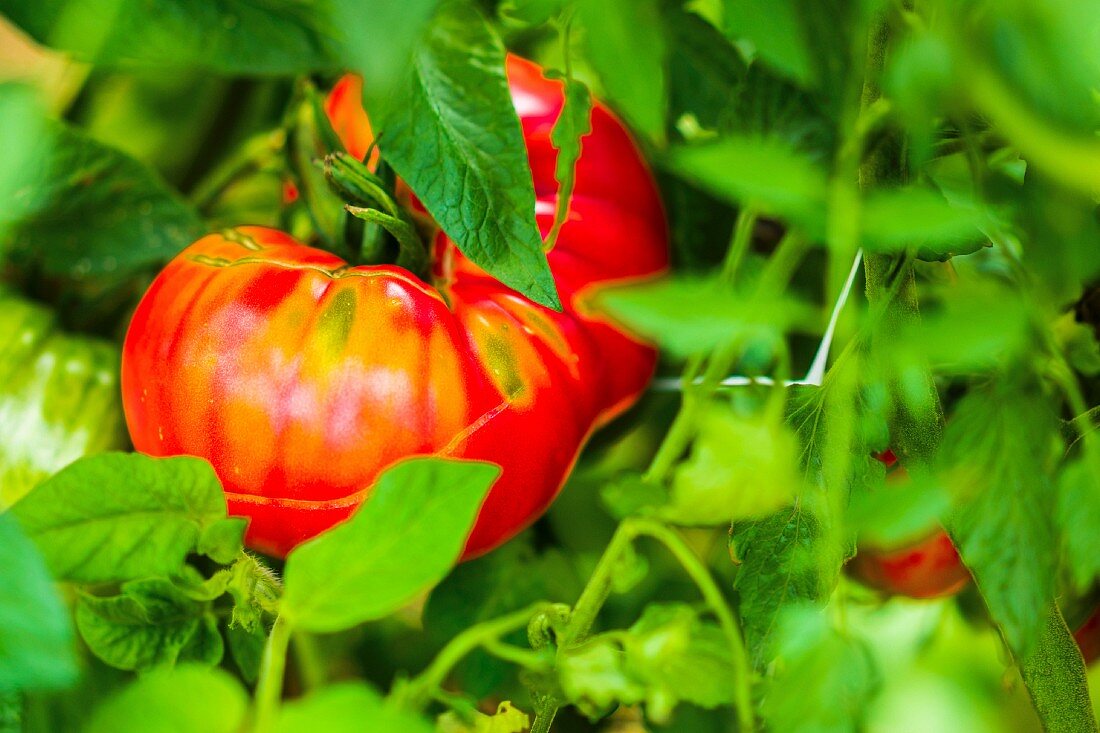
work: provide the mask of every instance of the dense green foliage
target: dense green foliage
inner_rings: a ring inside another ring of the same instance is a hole
[[[1096,731],[1088,670],[1071,634],[1094,612],[1100,575],[1100,215],[1100,4],[1095,0],[316,0],[0,0],[0,432],[0,731],[526,731],[853,731]],[[569,193],[593,97],[606,101],[633,130],[660,180],[673,245],[673,273],[659,281],[593,293],[590,304],[662,347],[661,371],[645,400],[594,438],[558,501],[537,525],[495,552],[454,567],[495,468],[428,458],[391,469],[355,518],[276,561],[243,550],[244,520],[229,517],[216,475],[204,460],[123,454],[116,343],[156,269],[201,233],[247,223],[279,227],[346,257],[380,261],[417,241],[406,213],[380,212],[366,181],[331,181],[317,161],[340,147],[320,110],[324,92],[345,69],[365,77],[365,105],[379,130],[380,182],[400,177],[471,260],[543,305],[559,303],[534,217],[534,191],[504,76],[505,48],[536,59],[566,84],[568,102],[552,133],[561,192]],[[870,590],[844,568],[861,549],[903,546],[944,526],[975,581],[953,598],[915,601]],[[890,483],[876,454],[892,448],[908,475]],[[854,292],[845,287],[858,256]]]

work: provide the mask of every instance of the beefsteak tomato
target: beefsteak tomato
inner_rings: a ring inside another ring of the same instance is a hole
[[[124,344],[122,386],[127,423],[136,449],[157,456],[188,454],[208,458],[223,482],[231,514],[250,517],[249,545],[278,556],[348,517],[367,496],[380,471],[412,455],[435,455],[489,461],[504,469],[487,497],[466,546],[465,557],[489,551],[531,523],[553,501],[590,431],[634,402],[654,371],[655,351],[583,309],[583,292],[591,286],[655,275],[667,268],[666,224],[654,180],[626,129],[605,107],[596,104],[579,163],[568,218],[548,258],[564,309],[554,313],[504,286],[465,257],[442,231],[435,236],[430,283],[392,265],[349,266],[333,254],[303,245],[277,230],[249,227],[205,237],[184,250],[156,278],[136,310]],[[563,105],[562,84],[545,78],[535,64],[510,56],[506,67],[514,105],[521,121],[537,196],[536,217],[544,234],[551,228],[557,197],[550,131]],[[362,158],[370,142],[370,129],[352,78],[346,78],[331,95],[327,111],[350,153]]]

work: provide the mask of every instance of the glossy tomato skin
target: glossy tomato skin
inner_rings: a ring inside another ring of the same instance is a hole
[[[275,230],[241,226],[234,236],[211,235],[190,246],[160,273],[136,310],[124,347],[122,385],[128,425],[136,449],[154,455],[193,454],[209,459],[224,483],[231,513],[250,517],[249,545],[278,556],[351,515],[383,469],[413,454],[487,460],[504,469],[482,508],[466,549],[467,558],[495,547],[532,522],[553,500],[591,430],[631,404],[646,386],[655,364],[655,351],[584,311],[583,298],[590,286],[656,275],[667,268],[667,242],[662,210],[653,179],[621,123],[597,105],[578,170],[570,217],[548,257],[564,308],[560,314],[537,305],[497,282],[465,258],[442,232],[436,237],[431,285],[394,266],[350,267],[333,255],[303,245]],[[552,222],[556,192],[549,132],[562,105],[560,84],[544,79],[536,66],[511,56],[508,62],[509,83],[524,130],[538,200],[536,216],[545,234]],[[344,80],[326,108],[351,153],[364,156],[371,134],[350,81]]]
[[[882,548],[861,545],[856,556],[849,564],[852,571],[860,580],[877,589],[893,594],[919,599],[937,598],[955,594],[968,584],[970,576],[949,536],[942,528],[938,527],[927,535],[913,542],[898,547]],[[874,456],[886,465],[888,473],[887,483],[903,482],[908,476],[891,450]]]

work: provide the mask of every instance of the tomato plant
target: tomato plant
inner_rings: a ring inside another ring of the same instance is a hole
[[[3,2],[0,16],[0,730],[488,733],[642,731],[1096,732],[1100,492],[1100,164],[1096,0],[490,0]]]
[[[135,448],[152,455],[198,455],[211,461],[225,485],[230,513],[250,517],[248,540],[252,546],[280,555],[351,515],[383,468],[411,455],[429,454],[494,462],[504,470],[486,499],[467,545],[467,557],[495,547],[530,523],[554,498],[589,432],[634,402],[653,370],[654,352],[581,309],[582,291],[602,283],[654,275],[666,267],[665,227],[654,182],[621,125],[603,108],[597,106],[574,179],[574,200],[548,257],[563,308],[561,313],[532,304],[467,260],[443,231],[435,235],[430,276],[438,291],[401,268],[379,265],[349,266],[334,255],[309,248],[276,231],[240,228],[233,237],[211,236],[188,247],[158,277],[136,311],[125,346],[122,373],[126,412]],[[562,107],[561,85],[544,79],[536,66],[512,56],[508,73],[534,178],[537,218],[545,234],[554,225],[555,154],[549,135]],[[353,85],[343,79],[328,100],[329,116],[351,155],[362,160],[368,153],[371,129],[357,97],[346,96]]]

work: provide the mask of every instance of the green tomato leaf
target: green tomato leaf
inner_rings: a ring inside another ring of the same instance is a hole
[[[746,44],[763,62],[783,75],[805,86],[811,85],[816,79],[816,72],[799,15],[798,3],[791,0],[725,0],[723,4],[726,33],[731,39]]]
[[[407,77],[384,102],[367,95],[368,109],[379,130],[379,145],[384,157],[413,190],[435,220],[469,258],[504,283],[544,306],[561,309],[535,217],[535,194],[520,125],[511,101],[504,69],[504,44],[472,4],[451,1],[444,4],[416,52]]]
[[[875,191],[864,202],[863,219],[864,243],[873,251],[886,252],[914,251],[921,260],[942,261],[957,255],[966,255],[991,244],[980,229],[981,220],[977,212],[949,204],[943,196],[929,189],[911,188]]]
[[[546,249],[552,249],[559,233],[567,218],[575,181],[576,164],[582,152],[582,138],[591,131],[592,100],[587,85],[567,75],[548,72],[547,77],[561,79],[564,85],[564,106],[551,131],[551,143],[557,151],[555,166],[555,178],[559,185],[553,226],[546,240]]]
[[[1100,60],[1091,54],[1077,55],[1073,49],[1095,47],[1100,38],[1094,7],[1070,0],[1056,0],[1038,5],[1024,0],[1004,0],[991,7],[997,12],[970,12],[960,14],[959,22],[944,25],[946,30],[954,31],[953,43],[964,53],[963,59],[972,63],[977,49],[980,59],[1002,78],[1023,110],[1032,110],[1040,116],[1036,121],[1055,140],[1066,133],[1079,132],[1085,139],[1093,138],[1098,117],[1095,94],[1097,80],[1100,76]],[[997,92],[987,89],[974,89],[974,97],[996,96]],[[1021,120],[1020,128],[1029,126]]]
[[[171,670],[159,670],[143,676],[101,705],[95,712],[87,729],[89,733],[236,733],[242,729],[248,706],[248,697],[239,682],[223,670],[192,665],[182,665]]]
[[[799,444],[793,432],[785,424],[771,424],[765,417],[736,415],[729,404],[710,403],[698,423],[699,433],[686,460],[677,466],[673,475],[668,503],[657,511],[658,516],[673,523],[692,525],[723,525],[734,521],[761,518],[790,503],[801,487],[801,477],[798,471]]]
[[[221,663],[225,650],[225,644],[219,629],[218,618],[210,608],[200,617],[195,632],[181,650],[179,657],[179,662],[189,662],[207,666],[214,666]]]
[[[222,564],[230,564],[239,556],[243,549],[243,539],[248,523],[247,519],[239,517],[226,517],[225,519],[213,522],[205,527],[197,543],[196,551]]]
[[[1090,589],[1095,579],[1100,577],[1100,532],[1096,531],[1100,524],[1100,483],[1085,461],[1074,461],[1065,467],[1059,478],[1058,491],[1057,519],[1064,539],[1069,570],[1073,581],[1078,591],[1083,594]]]
[[[763,64],[751,64],[732,101],[732,108],[725,114],[719,131],[725,133],[731,132],[782,141],[798,151],[814,154],[812,160],[827,161],[835,148],[838,132],[827,106],[823,104],[820,96],[807,91],[784,79],[773,75]]]
[[[584,29],[586,55],[599,75],[611,100],[623,113],[629,121],[659,145],[665,141],[665,118],[667,107],[667,44],[664,33],[664,23],[657,0],[579,0],[576,5],[577,17]]]
[[[15,503],[44,479],[83,455],[124,447],[128,443],[118,384],[119,349],[106,341],[67,335],[59,331],[53,311],[0,289],[0,424],[14,426],[0,443],[0,509]]]
[[[24,727],[22,723],[24,702],[22,694],[14,692],[0,692],[0,731],[7,733],[20,733]]]
[[[208,578],[193,566],[188,564],[183,566],[181,573],[170,578],[177,588],[189,598],[196,601],[213,601],[226,593],[232,576],[230,569],[219,570]]]
[[[207,461],[191,457],[153,458],[139,454],[107,453],[80,459],[39,486],[10,510],[42,551],[52,572],[58,579],[88,583],[118,581],[141,577],[169,575],[180,571],[187,554],[193,550],[206,527],[226,518],[226,503],[217,477]]]
[[[390,614],[444,577],[460,554],[485,496],[501,469],[485,463],[451,461],[434,458],[415,458],[399,463],[382,474],[368,498],[349,521],[296,548],[287,558],[281,613],[300,628],[320,632],[338,631]]]
[[[873,483],[869,490],[853,492],[847,519],[859,535],[860,541],[868,546],[885,548],[902,547],[927,538],[930,529],[938,526],[942,517],[950,508],[951,496],[942,484],[923,472],[915,477],[900,469]],[[881,466],[875,466],[876,473],[881,470]]]
[[[249,685],[253,685],[257,681],[262,660],[263,651],[267,640],[267,631],[261,625],[251,630],[239,625],[231,625],[226,628],[226,639],[232,659],[243,680]]]
[[[5,143],[5,163],[0,174],[0,201],[10,202],[16,194],[28,181],[38,159],[45,154],[45,118],[40,102],[30,87],[13,84],[0,84],[0,139]],[[10,206],[0,207],[0,242],[18,213]]]
[[[684,138],[708,137],[712,132],[762,136],[792,143],[801,150],[814,151],[824,159],[833,154],[836,122],[830,117],[829,100],[774,72],[775,67],[768,63],[749,63],[759,52],[747,37],[733,42],[717,28],[724,20],[716,2],[709,7],[697,3],[681,9],[677,4],[666,4],[664,10],[670,44],[670,102],[673,119]],[[737,17],[752,12],[758,0],[748,0],[728,16],[746,28],[759,19]],[[827,3],[818,1],[809,6],[815,12],[821,12],[817,5]],[[796,43],[798,38],[783,38],[783,43]],[[760,24],[767,25],[774,19],[762,17]]]
[[[538,554],[523,540],[514,540],[484,556],[458,565],[432,592],[424,609],[423,622],[425,631],[441,646],[467,628],[502,616],[546,598],[573,598],[579,596],[583,583],[571,558],[565,554],[554,550]],[[475,650],[456,667],[453,675],[465,693],[478,698],[488,696],[514,674],[514,666],[481,650]],[[509,642],[522,645],[527,641],[524,632],[520,631],[505,639]]]
[[[342,65],[359,73],[365,81],[364,94],[373,102],[367,106],[373,112],[378,104],[383,104],[404,82],[416,47],[424,35],[439,0],[373,0],[367,4],[360,0],[323,0],[331,9],[331,32],[337,37]]]
[[[729,646],[724,634],[714,623],[702,621],[694,609],[680,604],[654,604],[647,607],[640,618],[629,630],[596,636],[580,646],[563,650],[557,664],[562,690],[568,700],[591,718],[599,717],[615,704],[646,704],[646,718],[660,724],[667,723],[678,703],[687,702],[706,708],[732,704],[735,686]]]
[[[43,560],[31,542],[24,536],[11,516],[0,513],[0,566],[3,570],[3,581],[0,585],[0,693],[29,689],[43,689],[65,686],[73,681],[77,674],[73,642],[73,633],[68,613],[62,604]]]
[[[869,651],[861,640],[831,627],[828,616],[816,607],[794,607],[786,611],[779,620],[780,628],[775,635],[776,673],[766,680],[761,713],[771,729],[801,733],[847,733],[861,729],[861,721],[878,687],[880,675]]]
[[[1031,309],[1026,297],[1019,288],[990,279],[962,282],[944,287],[925,287],[922,291],[922,320],[902,327],[901,339],[891,345],[894,359],[902,365],[927,361],[941,374],[971,375],[977,372],[992,372],[1002,365],[1024,357],[1041,346],[1036,339]]]
[[[769,352],[787,330],[816,331],[819,316],[813,308],[791,296],[773,292],[739,292],[717,281],[685,277],[672,277],[628,286],[601,288],[591,298],[592,305],[679,357],[712,351],[717,347],[740,341],[747,350],[755,347]]]
[[[834,123],[826,118],[820,102],[811,93],[772,73],[769,66],[758,64],[747,65],[745,59],[721,32],[694,12],[667,2],[664,9],[665,32],[669,37],[669,96],[670,116],[685,140],[704,139],[716,132],[763,135],[792,143],[799,149],[829,155],[833,149]],[[696,196],[690,201],[693,208],[701,205]]]
[[[776,621],[789,608],[805,602],[818,602],[828,598],[839,576],[840,560],[826,561],[833,553],[817,510],[805,500],[760,520],[734,524],[731,536],[731,553],[739,567],[735,583],[740,599],[739,609],[751,659],[755,668],[760,669],[770,661],[775,638],[780,632]]]
[[[506,22],[518,24],[524,26],[538,26],[547,23],[561,13],[568,0],[502,0],[498,7],[499,17]]]
[[[668,162],[674,171],[697,183],[710,192],[735,204],[754,206],[767,214],[783,218],[803,227],[811,237],[824,233],[824,213],[826,209],[826,173],[816,161],[782,139],[748,135],[731,135],[712,142],[678,147],[669,152]]]
[[[190,660],[211,665],[220,661],[223,651],[221,636],[208,611],[209,603],[195,601],[168,579],[153,578],[124,583],[118,596],[98,597],[87,594],[80,594],[76,610],[77,628],[91,651],[108,665],[121,669],[142,671],[159,666],[173,666],[177,661]]]
[[[854,549],[848,541],[831,529],[831,506],[826,491],[845,491],[844,481],[852,482],[860,473],[850,465],[837,466],[838,458],[846,464],[850,456],[862,451],[868,464],[873,461],[853,433],[853,381],[859,370],[858,362],[850,361],[845,369],[832,371],[830,383],[821,388],[799,388],[791,394],[788,422],[799,437],[803,489],[792,504],[762,519],[733,523],[730,539],[730,554],[738,568],[734,584],[739,593],[739,611],[752,665],[762,671],[774,658],[780,618],[790,609],[809,604],[823,606],[836,586],[844,560]]]
[[[1100,345],[1095,328],[1077,321],[1074,312],[1062,314],[1052,325],[1053,334],[1071,367],[1086,376],[1094,377],[1100,374]],[[1087,314],[1093,305],[1089,304],[1078,307],[1083,314],[1083,320],[1091,320]]]
[[[624,667],[622,649],[608,637],[597,636],[580,645],[564,649],[556,661],[556,667],[563,696],[590,719],[597,719],[607,714],[616,704],[627,705],[638,704],[644,700],[645,690],[642,682],[630,676]]]
[[[663,10],[669,42],[669,102],[671,119],[679,124],[685,115],[691,115],[697,123],[707,130],[719,130],[732,121],[732,111],[745,80],[747,69],[745,62],[729,42],[715,27],[695,13],[678,6],[669,4]]]
[[[677,604],[654,604],[647,607],[624,640],[624,663],[634,676],[644,681],[647,690],[645,698],[647,717],[657,722],[668,721],[675,706],[681,702],[688,702],[707,709],[734,703],[735,675],[729,643],[722,631],[715,623],[701,620],[693,608]]]
[[[529,730],[531,723],[530,717],[525,713],[512,705],[511,701],[504,701],[499,704],[496,712],[492,715],[486,715],[477,711],[471,711],[472,721],[464,722],[456,712],[450,711],[437,718],[436,733],[523,733]]]
[[[275,729],[275,733],[313,733],[318,730],[327,733],[360,733],[364,731],[399,731],[403,733],[432,733],[436,730],[429,722],[416,714],[393,706],[371,687],[359,682],[343,682],[328,686],[303,698],[286,704],[282,707]]]
[[[1078,731],[1097,731],[1097,724],[1089,695],[1089,685],[1081,653],[1056,604],[1052,603],[1044,615],[1045,621],[1041,635],[1033,653],[1026,656],[1016,655],[1024,681],[1044,729],[1046,733],[1074,733]]]
[[[122,275],[166,261],[203,233],[204,227],[196,212],[146,165],[69,127],[56,123],[49,125],[48,153],[35,165],[36,174],[20,190],[8,207],[16,223],[6,239],[9,254],[18,264],[39,266],[47,274],[77,278],[94,275]]]
[[[951,50],[943,38],[934,33],[922,33],[906,38],[891,54],[884,73],[883,86],[892,103],[898,107],[900,113],[895,118],[907,130],[910,150],[908,155],[915,163],[924,163],[932,156],[938,127],[937,119],[947,94],[955,84],[954,67],[958,60],[952,58]]]
[[[98,65],[117,67],[170,69],[195,68],[226,75],[292,74],[335,67],[328,15],[306,0],[221,0],[217,3],[197,3],[181,0],[88,0],[78,3],[26,0],[5,3],[5,14],[38,41]]]
[[[612,515],[620,519],[635,515],[651,516],[665,506],[669,500],[669,490],[657,482],[645,480],[639,473],[627,472],[606,481],[600,488],[600,496],[604,505]]]
[[[1027,658],[1033,653],[1045,629],[1050,606],[1054,600],[1058,563],[1058,547],[1053,518],[1057,499],[1049,468],[1058,430],[1057,417],[1036,387],[1026,391],[1022,382],[1013,389],[1010,381],[1003,379],[969,391],[948,421],[938,462],[940,475],[955,501],[946,525],[1006,641],[1018,657]]]

